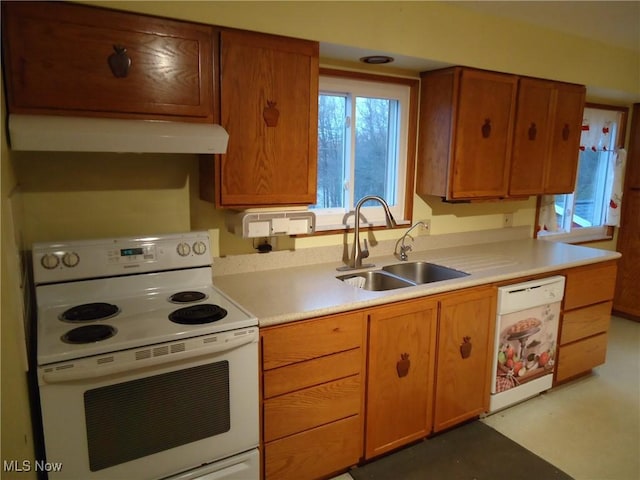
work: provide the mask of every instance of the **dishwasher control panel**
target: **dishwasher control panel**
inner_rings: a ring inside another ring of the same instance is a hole
[[[498,288],[498,314],[504,314],[527,309],[536,306],[563,301],[565,282],[565,277],[559,275],[542,279],[516,284],[506,286]]]

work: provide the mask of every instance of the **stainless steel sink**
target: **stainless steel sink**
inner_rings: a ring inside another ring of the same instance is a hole
[[[338,276],[337,278],[356,287],[372,291],[379,291],[388,290],[453,279],[467,276],[470,274],[432,263],[424,262],[404,262],[383,267],[381,270],[372,270],[354,273]]]
[[[383,267],[382,270],[417,284],[429,283],[447,280],[468,276],[470,274],[432,263],[424,262],[404,262]]]
[[[337,278],[360,288],[373,291],[380,291],[401,288],[415,285],[415,283],[397,277],[379,270],[367,271],[338,276]],[[364,283],[361,288],[358,284],[363,282],[359,279],[364,279]]]

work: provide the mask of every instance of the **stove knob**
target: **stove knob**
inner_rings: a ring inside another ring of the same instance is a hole
[[[207,250],[206,244],[202,241],[198,241],[193,244],[193,250],[195,254],[200,255],[204,254]]]
[[[59,257],[55,254],[49,253],[50,254],[45,254],[41,259],[41,265],[46,269],[50,270],[55,268],[59,265],[60,261]]]
[[[62,261],[65,266],[68,267],[72,268],[78,265],[80,258],[78,254],[74,252],[68,252],[64,254]]]
[[[177,249],[177,253],[181,256],[188,256],[191,250],[190,245],[186,243],[182,242],[178,244]]]

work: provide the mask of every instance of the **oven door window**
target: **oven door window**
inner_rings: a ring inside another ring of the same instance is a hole
[[[90,470],[96,471],[230,431],[229,361],[222,361],[85,391],[84,398]]]

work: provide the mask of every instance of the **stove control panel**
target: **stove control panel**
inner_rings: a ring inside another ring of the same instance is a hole
[[[141,237],[132,237],[35,244],[32,251],[33,259],[34,279],[36,284],[104,277],[134,273],[142,273],[205,266],[210,266],[212,262],[208,232],[189,232],[191,233]]]

